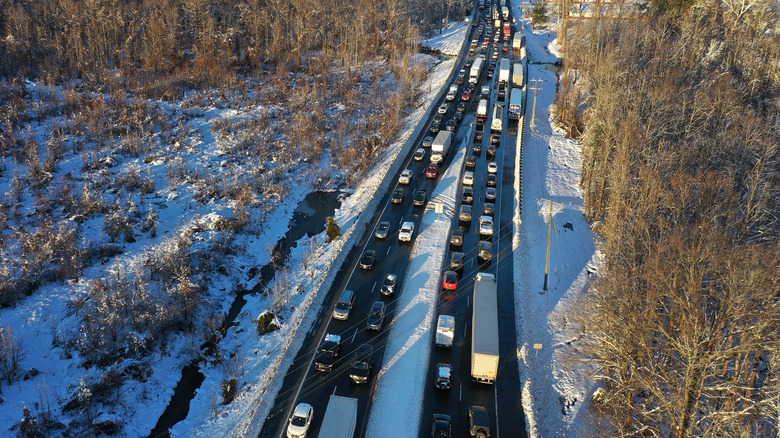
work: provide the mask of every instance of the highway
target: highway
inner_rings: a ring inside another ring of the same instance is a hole
[[[439,313],[456,316],[455,344],[452,350],[436,349],[432,353],[427,381],[431,384],[426,388],[422,420],[418,436],[430,435],[431,421],[435,412],[452,416],[453,436],[463,436],[468,430],[468,406],[473,405],[485,406],[490,414],[492,436],[519,437],[526,435],[525,422],[521,400],[521,389],[517,361],[516,330],[515,326],[512,242],[514,204],[514,172],[518,123],[507,119],[509,90],[504,101],[503,127],[500,144],[493,158],[486,153],[490,138],[490,122],[493,106],[498,100],[498,66],[491,80],[483,71],[482,83],[491,87],[489,111],[481,147],[482,152],[477,155],[474,183],[473,219],[471,224],[457,224],[465,234],[463,251],[466,255],[466,265],[458,285],[457,293],[453,301],[440,300]],[[499,338],[500,363],[496,383],[492,385],[472,382],[470,373],[472,297],[475,274],[480,271],[494,273],[498,282]],[[479,217],[484,208],[488,160],[498,162],[498,199],[495,203],[494,235],[490,238],[478,235]],[[439,363],[449,363],[453,369],[452,390],[439,390],[434,387],[436,366]],[[480,240],[489,240],[493,243],[494,258],[491,263],[478,266],[477,245]],[[506,57],[516,63],[511,52],[499,54],[499,59]],[[490,46],[485,52],[489,58],[493,50]]]
[[[379,293],[381,282],[388,273],[396,273],[402,283],[413,243],[401,243],[397,238],[401,222],[413,221],[418,231],[424,208],[411,205],[415,189],[424,188],[430,196],[443,172],[436,178],[426,178],[424,172],[430,158],[430,148],[426,148],[425,160],[413,161],[411,156],[430,132],[426,128],[416,140],[403,167],[414,171],[410,185],[397,185],[383,194],[382,205],[362,240],[349,255],[326,298],[317,319],[293,362],[261,432],[260,437],[284,437],[288,415],[297,403],[305,402],[313,405],[315,416],[309,435],[316,437],[331,393],[358,398],[359,410],[356,436],[364,436],[375,383],[375,372],[380,366],[389,328],[387,323],[394,318],[396,296],[384,297]],[[511,250],[514,190],[513,183],[517,123],[509,124],[505,114],[509,98],[507,91],[501,144],[492,160],[499,163],[495,234],[493,238],[494,261],[483,269],[497,274],[499,295],[500,362],[497,383],[490,385],[472,383],[470,377],[470,298],[477,266],[478,219],[484,206],[487,171],[487,146],[490,142],[489,117],[486,125],[482,151],[475,168],[473,221],[470,226],[460,225],[465,233],[463,251],[467,261],[454,301],[440,300],[437,309],[438,313],[456,316],[456,343],[451,351],[433,351],[430,364],[419,436],[430,435],[430,423],[433,413],[445,413],[453,418],[453,436],[463,436],[468,430],[467,408],[474,403],[487,407],[490,414],[492,436],[520,437],[526,434],[521,400],[517,361]],[[350,382],[348,372],[355,350],[364,342],[374,346],[374,371],[368,384],[358,385]],[[327,332],[342,336],[342,353],[331,372],[317,372],[313,364],[315,352]],[[481,86],[486,80],[486,66],[456,130],[452,148],[459,147],[474,120]],[[434,391],[433,369],[438,361],[454,365],[453,388],[448,391]],[[340,321],[331,317],[336,302],[344,289],[356,291],[355,305],[348,320]],[[373,301],[384,301],[387,306],[386,323],[379,332],[367,331],[366,318]],[[377,250],[378,262],[370,271],[357,268],[359,258],[366,249]],[[380,221],[390,221],[391,227],[387,239],[374,238],[373,228]],[[404,201],[400,204],[390,204],[390,195],[396,187],[405,189]],[[457,101],[453,102],[443,120],[452,118],[465,86],[461,86]],[[497,68],[491,87],[490,109],[497,98]],[[470,28],[465,44],[472,40],[475,28]],[[455,154],[451,151],[444,160],[446,166]],[[488,61],[492,50],[488,46],[487,55]],[[462,62],[454,70],[463,68]]]

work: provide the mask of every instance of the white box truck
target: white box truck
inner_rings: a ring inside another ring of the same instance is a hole
[[[504,107],[502,104],[496,103],[494,106],[493,110],[491,126],[491,131],[498,132],[502,131],[502,123],[503,111]]]
[[[479,57],[474,60],[469,73],[469,83],[476,83],[479,79],[484,61],[483,58]]]
[[[437,135],[432,143],[431,148],[432,151],[431,156],[431,162],[438,163],[443,160],[446,156],[451,146],[453,134],[451,131],[440,131]]]
[[[335,395],[331,395],[322,422],[318,436],[321,438],[353,438],[357,422],[358,400],[355,398],[346,397]]]
[[[495,382],[499,360],[499,352],[497,298],[496,278],[490,273],[478,273],[475,278],[473,300],[471,352],[471,374],[474,381],[491,384]]]
[[[435,342],[436,346],[439,347],[451,348],[454,340],[455,320],[454,316],[444,315],[439,315],[436,329]]]
[[[508,119],[518,120],[520,117],[522,112],[522,108],[523,90],[520,88],[515,88],[511,91],[508,110]]]
[[[516,32],[513,38],[512,42],[512,46],[513,50],[520,50],[523,45],[523,38],[521,33],[520,32]]]
[[[523,64],[518,62],[513,65],[512,72],[512,81],[516,87],[522,87],[524,78],[524,71]]]
[[[499,83],[508,83],[510,78],[510,73],[511,65],[509,59],[504,58],[500,60],[499,67]]]
[[[487,119],[488,113],[488,100],[486,99],[480,99],[477,110],[477,118],[479,119],[483,119],[483,120]]]

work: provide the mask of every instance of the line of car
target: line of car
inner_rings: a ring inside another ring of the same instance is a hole
[[[349,369],[349,379],[356,384],[364,384],[369,382],[374,365],[373,358],[374,353],[372,345],[365,343],[356,347]],[[315,369],[325,372],[332,371],[335,363],[342,355],[342,340],[340,335],[328,333],[315,354]],[[289,438],[305,436],[313,417],[313,407],[305,403],[299,403],[290,419],[287,432]],[[453,250],[450,257],[450,269],[443,274],[442,289],[453,293],[449,297],[454,297],[459,277],[465,265],[465,253]],[[469,406],[469,431],[472,436],[489,437],[489,418],[486,408],[479,406]],[[333,311],[333,319],[348,320],[354,305],[356,292],[344,289]],[[366,329],[378,331],[383,328],[387,307],[383,301],[378,300],[373,303],[366,319]],[[473,84],[461,92],[461,99],[452,118],[445,122],[444,129],[454,131],[464,114],[473,91]],[[451,437],[451,419],[448,415],[434,414],[432,433],[434,437]],[[449,364],[441,363],[437,365],[436,389],[450,389],[452,385],[452,369]],[[480,235],[492,235],[494,203],[486,202],[480,219]],[[453,317],[447,322],[447,315],[441,315],[437,330],[437,346],[441,335],[449,338],[449,348],[453,343],[455,322]],[[398,275],[391,273],[385,276],[380,287],[380,295],[387,297],[394,295],[398,287]],[[497,180],[495,176],[498,169],[496,163],[488,166],[486,199],[495,201]],[[378,263],[377,250],[365,249],[359,261],[359,267],[364,270],[371,269]],[[414,237],[415,225],[410,220],[401,224],[398,234],[399,242],[411,242]],[[436,134],[441,128],[441,123],[450,106],[445,102],[439,108],[430,129],[431,134]],[[462,208],[469,207],[474,198],[474,176],[472,171],[469,187],[463,187]],[[374,229],[374,237],[385,240],[391,233],[391,222],[381,220]],[[433,142],[433,136],[427,136],[413,155],[413,161],[423,161],[426,156],[426,150]],[[417,207],[424,206],[427,199],[427,191],[423,188],[416,188],[413,193],[413,205]],[[490,242],[480,241],[479,254],[480,259],[489,261],[492,257]],[[464,234],[459,230],[453,230],[450,240],[451,248],[462,247]],[[399,186],[412,184],[413,172],[406,168],[399,176]],[[466,167],[474,168],[481,149],[475,141],[472,157],[466,158]],[[401,204],[404,200],[404,189],[398,186],[391,195],[391,204]],[[431,162],[425,169],[426,178],[437,178],[440,166]],[[494,156],[501,136],[493,134],[487,152],[489,156]],[[447,101],[454,101],[457,97],[457,88],[451,96],[448,92]],[[491,94],[488,86],[481,89],[482,96]],[[463,84],[463,77],[458,77],[458,85]],[[472,219],[469,212],[468,223]],[[470,59],[465,67],[470,66]]]
[[[479,217],[477,257],[480,262],[489,263],[493,258],[492,237],[495,232],[494,216],[496,209],[498,174],[499,168],[497,162],[488,160],[485,184],[483,211]],[[477,119],[471,156],[466,157],[462,185],[458,221],[460,225],[470,226],[472,220],[476,178],[475,171],[477,161],[481,154],[485,129],[484,121]],[[458,281],[465,264],[465,255],[463,248],[465,232],[458,227],[452,230],[450,237],[450,268],[444,272],[442,277],[442,299],[452,300],[458,287]],[[487,409],[482,406],[472,405],[468,407],[469,435],[482,438],[490,436],[490,421]],[[440,362],[435,365],[435,389],[446,390],[451,388],[453,371],[451,365]],[[436,438],[451,437],[451,418],[447,415],[434,413],[432,423],[432,436]],[[436,346],[448,346],[440,340],[448,338],[444,334],[452,326],[453,332],[450,336],[454,337],[454,317],[447,315],[439,315],[436,332]],[[501,132],[491,129],[490,140],[486,148],[487,158],[494,158],[501,143]],[[494,50],[487,74],[488,79],[492,79],[498,57],[498,50]],[[470,55],[475,55],[475,49],[484,24],[480,24],[480,30],[472,41]],[[480,98],[489,100],[491,92],[490,87],[486,85],[481,88]],[[497,100],[504,100],[506,95],[506,87],[498,86]],[[483,44],[483,49],[488,50],[490,32],[490,25]],[[497,31],[493,42],[497,44],[503,39]],[[508,52],[508,44],[504,42],[503,52]],[[503,105],[500,109],[503,118]],[[489,10],[485,19],[489,19]]]

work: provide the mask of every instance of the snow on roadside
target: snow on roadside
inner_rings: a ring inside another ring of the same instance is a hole
[[[465,35],[469,28],[468,24],[460,23],[452,23],[446,30],[422,43],[423,47],[446,56],[457,56],[460,52]]]
[[[315,318],[336,272],[351,248],[362,236],[364,224],[372,218],[378,202],[374,195],[378,191],[383,190],[394,180],[402,161],[397,159],[406,155],[413,143],[406,140],[416,136],[417,126],[437,97],[455,65],[455,59],[440,62],[434,66],[435,58],[421,54],[417,62],[426,62],[432,69],[426,81],[419,88],[427,91],[420,105],[406,120],[406,128],[378,161],[375,169],[342,204],[333,216],[341,228],[342,238],[322,248],[316,260],[309,260],[308,268],[302,267],[307,245],[299,243],[291,255],[290,284],[300,286],[300,292],[292,297],[289,306],[293,311],[288,313],[281,330],[262,337],[257,336],[252,320],[270,306],[264,297],[247,297],[247,303],[226,337],[226,345],[234,345],[239,357],[243,377],[240,381],[239,396],[229,405],[220,405],[221,392],[220,385],[226,369],[232,364],[215,364],[202,372],[208,376],[191,403],[189,416],[173,427],[171,436],[255,436],[259,433],[277,394],[282,388],[283,379]],[[461,46],[465,32],[451,32],[449,38],[461,39],[453,42],[442,40],[443,47]],[[322,233],[313,239],[325,240]]]
[[[416,238],[407,271],[401,280],[402,287],[399,293],[396,315],[392,322],[385,349],[383,365],[377,374],[377,386],[365,435],[373,438],[407,436],[416,436],[419,427],[426,377],[432,342],[432,328],[442,270],[448,245],[447,241],[455,214],[458,184],[471,134],[469,130],[455,156],[434,190],[421,221],[419,233]],[[434,204],[443,204],[443,213],[435,213]]]
[[[516,227],[513,239],[518,347],[520,351],[519,365],[523,400],[529,434],[533,437],[588,435],[587,406],[593,384],[588,364],[582,361],[575,366],[565,360],[568,352],[576,348],[579,330],[568,322],[567,317],[601,267],[601,255],[597,250],[594,236],[583,214],[584,196],[579,184],[581,169],[581,146],[575,141],[564,137],[563,133],[555,129],[551,109],[555,96],[557,74],[541,65],[528,65],[528,79],[541,79],[542,91],[537,95],[535,129],[530,131],[533,98],[529,94],[524,122],[522,165],[523,186],[516,212]],[[528,23],[521,24],[518,17],[516,24],[525,31],[529,60],[536,62],[554,62],[558,51],[546,32],[533,34]],[[552,229],[548,291],[543,293],[549,214],[552,200]],[[535,344],[541,344],[541,350],[534,349]],[[514,2],[516,12],[520,2]]]

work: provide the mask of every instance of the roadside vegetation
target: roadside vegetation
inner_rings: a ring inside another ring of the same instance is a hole
[[[780,228],[780,52],[778,11],[770,1],[737,2],[708,0],[693,2],[650,1],[646,15],[592,20],[573,25],[556,109],[560,122],[582,142],[585,214],[602,240],[607,270],[584,296],[577,319],[585,339],[572,358],[596,363],[598,389],[592,401],[594,424],[601,436],[777,436],[780,410],[780,248],[777,241]]]
[[[218,340],[224,296],[216,297],[209,287],[213,278],[237,275],[230,265],[237,234],[261,235],[267,217],[293,187],[306,183],[315,189],[355,187],[373,166],[376,158],[398,133],[404,116],[419,103],[418,85],[426,73],[416,56],[420,36],[438,29],[445,22],[463,18],[468,6],[462,1],[319,2],[242,0],[38,1],[0,0],[0,139],[0,307],[12,308],[56,285],[67,294],[67,317],[51,326],[53,346],[87,370],[81,382],[59,392],[59,400],[39,409],[15,407],[24,421],[20,434],[32,436],[60,428],[58,408],[77,419],[68,425],[79,434],[121,429],[121,421],[96,422],[94,414],[117,400],[125,380],[147,381],[154,355],[164,353],[174,337],[184,334],[194,339]],[[0,376],[5,386],[31,374],[22,365],[26,353],[14,327],[0,327]],[[161,203],[182,198],[221,213],[208,219],[184,210],[176,224],[161,224]],[[205,135],[213,135],[218,150],[211,157],[201,154]],[[228,379],[222,396],[227,404],[236,394],[235,382]],[[277,322],[263,319],[258,331],[273,331]],[[282,292],[270,292],[275,308],[284,302]],[[338,238],[338,224],[329,224],[329,237]]]

